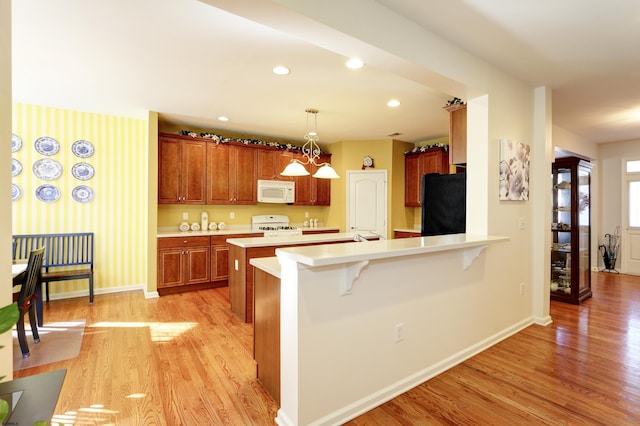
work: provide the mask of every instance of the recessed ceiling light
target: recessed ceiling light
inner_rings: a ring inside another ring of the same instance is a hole
[[[217,119],[220,121],[229,121],[229,118],[225,116],[219,116]]]
[[[392,107],[398,107],[400,104],[399,100],[393,99],[387,102],[387,106]]]
[[[290,69],[284,66],[277,66],[272,69],[273,73],[277,75],[287,75],[290,73]]]
[[[346,66],[351,69],[357,69],[362,68],[364,64],[363,61],[358,58],[351,58],[346,62]]]

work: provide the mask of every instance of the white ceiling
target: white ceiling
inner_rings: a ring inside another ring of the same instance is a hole
[[[318,129],[322,143],[353,139],[380,139],[397,132],[397,139],[414,142],[447,135],[448,115],[441,107],[457,93],[438,93],[422,81],[410,78],[396,63],[381,67],[377,51],[349,35],[331,30],[288,9],[293,0],[21,0],[13,2],[13,97],[15,101],[128,116],[143,116],[147,110],[160,112],[161,119],[192,127],[234,130],[252,134],[301,140],[305,130],[305,107],[319,108]],[[362,5],[384,6],[533,85],[549,85],[553,90],[553,123],[596,143],[640,138],[640,1],[620,0],[606,4],[600,0],[540,0],[529,2],[503,0],[351,0],[336,10],[333,19],[354,19]],[[361,70],[350,70],[343,66],[350,52],[373,59]],[[293,69],[287,77],[274,76],[270,70],[281,63]],[[392,110],[385,105],[390,98],[400,99],[401,106]],[[296,0],[310,7],[330,4]],[[226,124],[216,120],[220,114],[231,118]]]

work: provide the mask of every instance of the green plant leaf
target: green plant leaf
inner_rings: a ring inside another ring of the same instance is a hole
[[[4,307],[0,308],[0,334],[4,333],[12,328],[17,322],[19,318],[19,310],[16,302],[11,304]]]
[[[4,422],[6,418],[9,413],[9,407],[8,403],[4,400],[0,399],[0,424],[4,424]]]

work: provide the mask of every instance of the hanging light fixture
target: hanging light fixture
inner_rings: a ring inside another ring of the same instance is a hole
[[[313,165],[319,168],[313,176],[314,178],[329,179],[339,178],[335,170],[331,167],[330,163],[319,163],[320,155],[321,151],[317,143],[319,139],[317,131],[317,119],[318,109],[309,108],[304,111],[307,113],[307,133],[304,137],[306,141],[302,148],[303,161],[295,159],[290,162],[281,174],[283,176],[306,176],[310,174],[305,165]],[[312,113],[314,120],[314,126],[312,130],[309,129],[309,118]]]

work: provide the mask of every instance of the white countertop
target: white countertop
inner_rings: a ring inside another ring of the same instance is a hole
[[[296,236],[263,237],[231,238],[227,239],[227,243],[244,248],[276,246],[280,247],[289,245],[308,244],[313,244],[317,243],[342,241],[347,242],[353,242],[355,233],[351,232],[349,233],[337,233],[315,234]],[[366,238],[378,238],[377,236],[366,232],[359,233]]]
[[[354,244],[321,245],[294,247],[285,247],[276,249],[276,255],[293,259],[299,263],[311,266],[321,266],[395,257],[478,247],[485,246],[489,244],[509,241],[510,237],[505,237],[486,235],[458,234],[437,236],[405,238],[401,239],[371,241]]]
[[[282,278],[280,272],[281,270],[278,258],[274,256],[275,257],[253,258],[249,260],[250,264],[263,271],[278,278]]]

